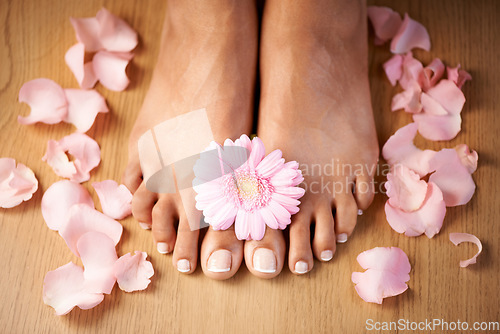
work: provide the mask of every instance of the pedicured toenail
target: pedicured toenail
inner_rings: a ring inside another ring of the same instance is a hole
[[[254,251],[253,260],[253,266],[255,270],[264,273],[272,273],[276,272],[276,268],[277,266],[276,262],[276,258],[273,251],[269,249],[263,248],[259,248]]]
[[[346,233],[341,233],[343,234],[339,234],[336,236],[337,242],[338,243],[345,243],[348,239],[348,237]]]
[[[363,215],[363,210],[360,209],[359,208],[357,213],[359,217],[360,216]]]
[[[208,261],[207,267],[209,271],[217,273],[230,271],[232,259],[230,251],[221,249],[223,250],[218,250],[212,253]]]
[[[179,272],[185,273],[190,271],[190,263],[189,261],[185,259],[182,259],[177,262],[177,268]]]
[[[161,243],[157,243],[157,249],[159,253],[163,254],[167,254],[169,252],[168,249],[168,245],[166,243],[160,242]]]
[[[139,225],[142,229],[147,230],[151,229],[151,228],[150,224],[144,223],[139,223]]]
[[[295,272],[298,274],[304,274],[308,272],[308,264],[306,262],[302,261],[297,261],[295,265]]]
[[[321,253],[321,260],[326,261],[330,261],[333,257],[333,252],[330,250],[326,250],[322,252]]]

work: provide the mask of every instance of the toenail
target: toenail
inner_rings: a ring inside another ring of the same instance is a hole
[[[231,266],[232,259],[231,252],[227,250],[222,249],[214,252],[213,252],[208,260],[208,263],[207,268],[209,271],[218,273],[221,272],[227,272],[230,270]]]
[[[277,266],[276,262],[276,258],[273,251],[269,249],[263,248],[259,248],[255,250],[253,257],[253,265],[254,269],[262,273],[272,273],[276,272],[276,268]]]
[[[158,243],[157,244],[157,249],[159,253],[163,254],[167,254],[169,252],[168,249],[168,245],[166,243],[160,242]]]
[[[348,237],[346,233],[340,233],[342,234],[338,234],[336,237],[338,243],[345,243],[348,239]]]
[[[302,261],[297,261],[295,265],[295,272],[298,274],[304,274],[308,272],[308,264],[306,262]]]
[[[321,260],[326,261],[330,261],[333,257],[333,252],[330,250],[326,250],[322,252],[321,253]]]
[[[360,216],[363,215],[363,210],[359,209],[358,210],[357,214]]]
[[[190,263],[189,261],[185,259],[182,259],[177,262],[177,268],[179,272],[185,273],[190,271]]]
[[[151,228],[150,224],[144,223],[139,223],[139,225],[142,229],[147,230],[151,229]]]

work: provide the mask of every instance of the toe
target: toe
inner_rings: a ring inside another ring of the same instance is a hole
[[[246,241],[244,250],[245,256],[245,260],[247,267],[251,273],[258,277],[265,278],[272,278],[276,276],[281,272],[283,267],[286,248],[282,230],[267,228],[264,237],[260,240],[252,240]]]
[[[315,229],[313,243],[313,250],[316,258],[322,261],[330,261],[333,257],[336,247],[335,227],[334,222],[331,205],[328,201],[323,202],[316,209],[314,214],[315,220]]]
[[[243,256],[243,241],[237,239],[234,230],[234,224],[231,228],[224,230],[216,231],[209,227],[202,243],[200,255],[200,261],[204,274],[208,277],[219,280],[227,279],[235,275],[241,264]]]
[[[337,197],[335,200],[335,224],[336,222],[335,229],[337,242],[342,243],[346,242],[348,238],[352,233],[356,225],[357,218],[358,212],[358,208],[355,200],[353,196],[349,194]]]
[[[152,211],[156,201],[157,201],[158,195],[147,190],[143,182],[135,192],[132,201],[132,213],[134,217],[141,225],[141,227],[151,226],[152,222]]]
[[[374,190],[374,185],[373,178],[370,176],[361,175],[356,178],[355,189],[354,194],[357,206],[361,211],[367,209],[373,200],[375,191]]]
[[[138,189],[142,181],[142,173],[139,162],[138,158],[129,162],[122,176],[122,183],[133,193]]]
[[[162,254],[170,253],[174,248],[176,240],[176,233],[174,225],[177,211],[167,197],[161,197],[152,210],[152,220],[153,218],[152,230],[153,240],[157,247],[158,252]]]
[[[184,215],[179,220],[179,226],[177,232],[177,238],[176,240],[172,259],[174,267],[180,272],[188,274],[192,273],[196,268],[197,262],[199,230],[191,230],[187,219]]]
[[[290,237],[289,260],[289,267],[292,272],[296,274],[304,274],[310,271],[313,267],[313,257],[311,248],[310,237],[311,211],[301,210],[292,217],[292,222],[290,226]]]

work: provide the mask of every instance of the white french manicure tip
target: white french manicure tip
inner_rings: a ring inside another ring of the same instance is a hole
[[[151,226],[149,224],[145,223],[139,223],[139,225],[142,229],[147,230],[151,229]]]
[[[359,217],[360,216],[363,215],[363,210],[360,209],[359,208],[357,213]]]
[[[346,233],[342,233],[338,235],[337,234],[336,241],[337,239],[337,243],[345,243],[348,239],[348,237]]]
[[[321,253],[321,260],[326,261],[330,261],[333,257],[333,252],[330,250],[326,250],[322,252]]]
[[[161,243],[157,243],[157,251],[162,254],[167,254],[168,252],[168,245],[166,243],[160,242]]]

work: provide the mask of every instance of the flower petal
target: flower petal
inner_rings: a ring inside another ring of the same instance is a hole
[[[98,37],[104,49],[108,51],[121,52],[128,52],[134,49],[138,43],[138,37],[136,32],[122,19],[114,15],[106,9],[103,8],[95,15],[99,25],[99,32]]]
[[[75,204],[68,210],[67,223],[60,228],[59,233],[63,238],[72,252],[79,257],[80,255],[77,248],[77,243],[81,236],[88,232],[93,231],[100,232],[112,239],[115,245],[119,242],[123,229],[121,224],[85,204]]]
[[[248,159],[248,163],[251,169],[255,169],[265,156],[265,150],[264,145],[261,139],[257,137],[254,137],[252,141],[252,148]]]
[[[15,160],[11,158],[0,158],[0,207],[5,208],[11,208],[16,206],[23,202],[32,198],[33,193],[35,193],[38,188],[38,181],[31,169],[20,163],[16,164]]]
[[[114,242],[105,234],[93,230],[82,235],[78,240],[76,246],[81,257],[84,268],[84,287],[86,291],[94,293],[103,293],[110,294],[112,290],[116,280],[114,273],[113,267],[118,258],[116,252]]]
[[[421,77],[422,89],[425,91],[436,85],[436,84],[442,77],[444,73],[445,67],[443,63],[439,58],[435,58],[432,62],[423,69]]]
[[[453,68],[447,67],[447,78],[452,81],[456,84],[458,88],[461,88],[466,81],[472,80],[472,76],[467,71],[460,69],[460,65],[456,66],[458,67]]]
[[[53,140],[49,140],[47,144],[47,151],[42,160],[47,162],[52,168],[57,175],[63,177],[67,178],[71,178],[78,173],[73,162],[74,161],[70,161],[64,150],[58,142]]]
[[[474,243],[476,244],[478,248],[478,252],[471,258],[467,260],[460,261],[460,267],[464,268],[471,264],[475,264],[477,256],[482,252],[482,244],[480,240],[475,236],[471,234],[465,233],[450,233],[449,236],[450,241],[456,246],[463,242],[469,242]]]
[[[401,77],[403,73],[403,56],[398,54],[394,55],[387,61],[383,64],[383,67],[387,77],[389,80],[392,86],[395,86],[397,82]]]
[[[440,115],[435,115],[424,112],[425,113],[413,114],[413,120],[418,126],[418,132],[426,139],[434,141],[439,141],[450,140],[456,137],[461,129],[461,116],[456,114]],[[423,99],[421,101],[425,111],[426,106]]]
[[[116,262],[114,266],[114,273],[117,279],[118,284],[121,290],[128,292],[131,292],[146,289],[150,282],[150,278],[154,275],[154,270],[151,262],[146,260],[147,256],[146,252],[135,251],[134,255],[128,253],[120,257]]]
[[[94,209],[94,203],[92,198],[86,189],[78,183],[67,180],[62,180],[51,185],[45,192],[41,201],[41,207],[42,215],[49,229],[59,231],[67,222],[69,209],[75,204],[85,204]]]
[[[266,224],[259,211],[255,211],[248,214],[248,221],[250,232],[249,239],[247,240],[261,240],[264,236],[266,228]]]
[[[352,282],[356,284],[356,290],[360,297],[367,302],[382,304],[383,298],[399,295],[408,289],[408,285],[404,283],[410,280],[409,274],[411,267],[407,255],[400,249],[396,247],[378,247],[365,251],[358,255],[357,260],[362,267],[367,270],[363,273],[359,272],[352,272]]]
[[[97,91],[93,90],[69,89],[65,89],[65,93],[68,101],[68,113],[64,121],[72,124],[76,126],[78,132],[83,133],[88,131],[92,126],[98,113],[107,113],[109,110],[104,99]]]
[[[469,147],[465,144],[458,144],[454,149],[456,150],[459,157],[463,166],[467,168],[467,169],[471,174],[475,172],[477,168],[478,159],[478,155],[476,151],[472,150],[469,150]]]
[[[395,36],[399,29],[402,23],[402,19],[398,13],[387,7],[377,6],[368,6],[367,10],[367,14],[369,19],[373,26],[376,38],[375,40],[375,44],[378,45],[382,44],[391,39]]]
[[[84,64],[85,48],[84,43],[78,43],[69,48],[65,55],[65,61],[68,66],[74,75],[80,87],[84,89],[89,89],[95,86],[97,79],[95,76],[93,69],[93,66],[91,62]]]
[[[427,191],[427,184],[424,180],[420,180],[420,177],[415,173],[402,164],[393,165],[387,176],[387,181],[385,184],[387,191],[388,201],[391,206],[395,207],[407,212],[417,211],[422,205],[426,197]]]
[[[277,221],[280,229],[283,229],[291,223],[291,213],[280,204],[276,201],[273,199],[271,199],[268,204],[268,207],[276,218]]]
[[[390,50],[393,53],[399,54],[407,52],[414,48],[420,48],[429,51],[431,46],[430,39],[429,35],[425,27],[420,23],[410,18],[406,12],[403,21],[398,31],[395,35],[391,42]]]
[[[132,211],[131,203],[133,196],[124,184],[119,185],[113,180],[106,180],[104,181],[91,183],[99,198],[103,213],[114,219],[122,219],[130,215]]]
[[[407,112],[412,113],[418,113],[422,110],[422,106],[420,102],[420,98],[422,90],[420,86],[416,81],[412,81],[408,88],[402,92],[395,95],[392,100],[391,107],[392,111],[403,109]]]
[[[399,83],[403,89],[407,89],[411,87],[412,83],[416,81],[421,86],[421,81],[422,73],[424,68],[421,62],[413,57],[412,52],[407,52],[403,57],[402,74],[400,80],[399,78]]]
[[[464,95],[461,89],[457,87],[453,81],[449,80],[443,79],[435,86],[431,88],[427,91],[427,94],[440,104],[448,113],[453,114],[460,114],[464,105],[466,100]]]
[[[249,212],[248,214],[244,209],[240,209],[237,214],[236,216],[235,223],[235,233],[239,241],[240,240],[249,240],[250,230]]]
[[[94,72],[101,84],[107,88],[114,91],[122,91],[126,89],[130,81],[127,76],[125,71],[128,64],[133,55],[132,54],[118,53],[114,53],[106,51],[99,51],[94,56],[92,61]]]
[[[269,154],[257,165],[256,170],[261,176],[267,178],[272,176],[278,171],[282,168],[285,160],[282,157],[282,153],[279,149],[274,151]]]
[[[40,122],[48,124],[56,124],[63,120],[67,113],[67,101],[63,89],[56,83],[50,79],[40,78],[24,83],[19,92],[19,102],[23,102],[29,105],[31,109],[30,115],[26,117],[18,116],[18,122],[25,125]]]
[[[98,144],[90,137],[84,134],[78,133],[74,133],[62,138],[59,142],[62,149],[66,152],[66,151],[74,157],[74,163],[77,173],[71,177],[71,180],[78,182],[83,182],[89,180],[90,176],[89,172],[99,165],[101,159],[100,156],[100,149]]]
[[[76,18],[70,17],[70,21],[75,31],[77,40],[84,45],[87,52],[95,52],[103,48],[99,38],[98,38],[100,27],[99,23],[95,17],[83,18]]]
[[[43,296],[44,303],[54,308],[57,315],[64,315],[70,312],[76,306],[82,309],[90,309],[102,302],[105,295],[87,292],[84,287],[84,278],[83,269],[71,262],[54,270],[47,273],[44,279]]]

